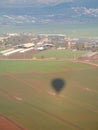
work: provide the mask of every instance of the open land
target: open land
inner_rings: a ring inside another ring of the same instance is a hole
[[[19,52],[6,56],[1,55],[1,59],[22,59],[26,60],[27,59],[31,59],[35,58],[38,59],[42,59],[43,56],[43,59],[51,59],[62,60],[66,60],[70,59],[71,60],[76,59],[86,53],[85,51],[74,51],[76,52],[69,50],[48,50],[40,51],[33,50],[23,53],[17,53]]]
[[[6,61],[1,60],[0,63],[0,113],[14,122],[22,126],[27,130],[35,129],[38,130],[66,130],[64,129],[71,130],[98,130],[98,67],[82,63],[63,61],[38,61],[28,60],[20,61],[4,60]],[[64,87],[58,94],[55,90],[52,86],[51,82],[57,78],[62,79],[65,83]]]

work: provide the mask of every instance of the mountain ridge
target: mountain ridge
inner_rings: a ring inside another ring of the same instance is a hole
[[[87,1],[81,0],[74,0],[67,2],[69,1],[53,4],[41,4],[33,3],[30,5],[29,3],[26,7],[26,5],[15,6],[17,5],[11,6],[7,6],[7,5],[3,7],[0,6],[0,26],[9,25],[9,26],[12,25],[16,26],[17,25],[21,26],[22,25],[42,24],[55,23],[61,24],[68,23],[78,23],[93,22],[98,21],[98,1],[94,0],[85,0]]]

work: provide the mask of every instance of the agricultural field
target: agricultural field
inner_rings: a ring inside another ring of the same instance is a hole
[[[34,58],[38,59],[42,59],[57,60],[71,60],[76,59],[82,56],[88,52],[86,51],[79,51],[81,50],[75,51],[65,49],[63,50],[51,49],[49,50],[39,51],[33,50],[27,51],[29,52],[19,53],[19,52],[11,54],[12,55],[4,56],[1,52],[0,57],[2,59],[33,59],[31,58],[36,59]]]
[[[60,60],[58,59],[62,60],[60,59],[65,60],[69,60],[76,59],[81,56],[85,54],[87,52],[85,51],[79,51],[65,50],[45,50],[47,51],[42,51],[38,53],[33,55],[34,56],[37,58],[43,58],[41,57],[45,58],[56,59]]]
[[[10,122],[14,125],[9,127],[15,126],[16,130],[98,130],[98,67],[76,62],[48,61],[42,61],[24,60],[20,61],[10,60],[4,60],[6,61],[1,60],[0,63],[0,120],[0,128],[2,128],[2,123],[4,119]],[[56,85],[54,84],[56,80]],[[7,122],[5,125],[9,124]],[[11,129],[14,130],[14,128]]]

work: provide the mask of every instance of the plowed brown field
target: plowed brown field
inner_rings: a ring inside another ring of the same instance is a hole
[[[23,126],[21,126],[15,122],[8,118],[4,116],[0,116],[0,130],[25,130],[25,129],[21,127]]]

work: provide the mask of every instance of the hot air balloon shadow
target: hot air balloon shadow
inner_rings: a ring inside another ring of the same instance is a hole
[[[56,92],[56,93],[60,93],[64,88],[66,85],[66,84],[65,80],[64,80],[60,78],[56,78],[52,80],[51,84],[53,88]]]

